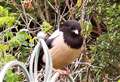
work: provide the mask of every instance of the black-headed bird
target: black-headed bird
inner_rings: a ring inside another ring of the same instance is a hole
[[[53,67],[56,71],[63,73],[65,73],[64,71],[65,67],[73,62],[76,58],[80,56],[81,48],[81,47],[83,43],[83,37],[81,35],[81,27],[79,23],[75,20],[69,20],[60,25],[60,28],[53,33],[46,41],[46,43],[49,49],[49,53],[52,55],[52,59]],[[39,65],[41,62],[45,63],[45,57],[44,53],[40,53],[39,61]]]

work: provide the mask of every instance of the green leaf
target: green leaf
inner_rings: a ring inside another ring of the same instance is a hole
[[[29,35],[25,32],[18,32],[15,37],[12,38],[9,42],[10,46],[15,47],[20,46],[25,43],[26,39],[30,39],[31,38],[30,35]]]
[[[10,54],[5,54],[4,56],[0,54],[0,67],[2,67],[2,66],[10,61],[15,60],[15,57]]]
[[[0,57],[0,62],[2,62],[6,63],[10,61],[15,60],[15,57],[10,54],[9,54],[2,56],[1,54]]]
[[[120,82],[120,79],[117,81]]]
[[[0,7],[0,17],[3,16],[8,16],[8,10],[4,8],[1,6]]]
[[[16,47],[21,45],[20,41],[18,40],[14,37],[15,38],[12,38],[9,42],[10,47]]]
[[[5,51],[9,49],[9,46],[8,45],[0,44],[0,52],[1,52]]]
[[[0,17],[0,26],[2,26],[6,24],[6,26],[7,24],[9,28],[10,27],[14,24],[15,20],[15,17],[6,16],[4,17]]]
[[[21,81],[21,77],[17,74],[13,73],[12,70],[8,70],[5,78],[5,81],[10,82],[20,82]]]
[[[10,38],[10,40],[13,36],[13,33],[11,32],[5,32],[4,37],[8,38],[6,39]]]
[[[44,21],[41,26],[42,27],[42,31],[47,32],[53,27],[46,21]]]
[[[81,7],[83,2],[82,1],[84,0],[77,0],[77,4],[76,5],[77,7]]]
[[[92,30],[92,24],[88,21],[84,21],[82,30],[82,34],[86,36],[89,36]]]

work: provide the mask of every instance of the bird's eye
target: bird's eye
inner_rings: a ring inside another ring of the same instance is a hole
[[[76,28],[72,27],[69,29],[73,30]]]

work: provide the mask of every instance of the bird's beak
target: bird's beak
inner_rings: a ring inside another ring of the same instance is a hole
[[[79,34],[78,30],[73,30],[73,31],[77,36]]]

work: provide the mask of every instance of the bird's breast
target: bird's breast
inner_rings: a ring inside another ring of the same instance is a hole
[[[54,46],[49,50],[49,51],[52,56],[53,66],[53,67],[58,69],[62,69],[67,65],[71,63],[73,62],[71,61],[74,61],[78,56],[79,58],[80,52],[81,49],[78,49],[70,48],[70,46],[65,43],[63,38],[64,37],[60,36],[58,37],[54,40],[52,45]]]

